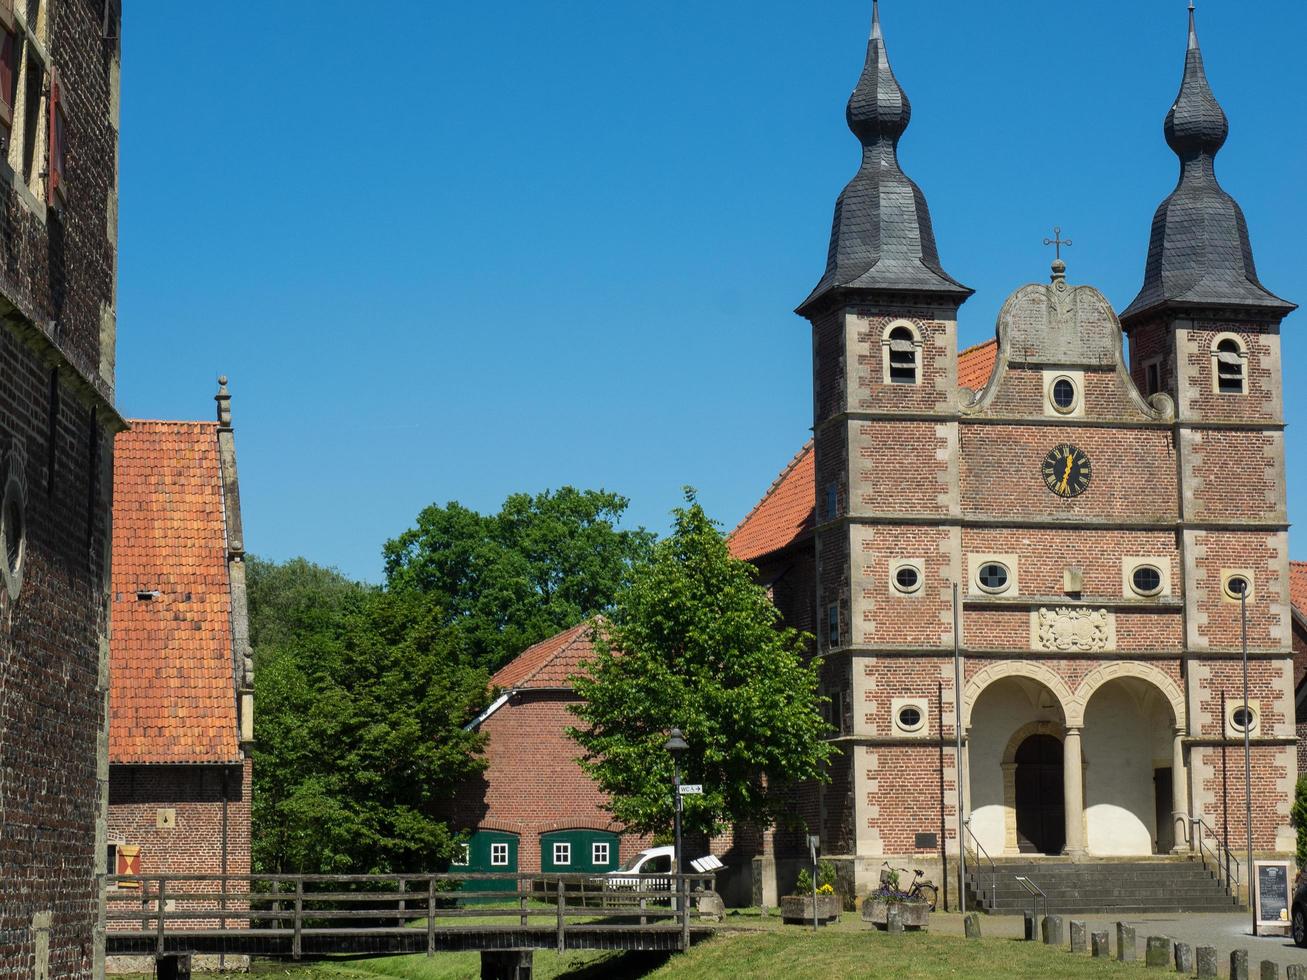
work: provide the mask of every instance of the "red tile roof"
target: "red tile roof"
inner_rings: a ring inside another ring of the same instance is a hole
[[[728,548],[734,557],[747,561],[753,561],[809,537],[814,525],[815,493],[815,469],[813,444],[810,439],[774,481],[764,496],[728,537]]]
[[[980,390],[988,381],[993,372],[997,354],[997,341],[992,339],[983,343],[966,349],[960,352],[958,360],[958,387]]]
[[[728,546],[733,556],[742,560],[753,562],[806,539],[812,532],[815,515],[815,466],[812,440],[809,440],[773,483],[764,496],[728,537]],[[997,354],[997,341],[991,340],[967,349],[959,354],[959,386],[975,388],[983,387],[992,373]]]
[[[1299,611],[1302,615],[1307,616],[1307,562],[1290,561],[1290,594],[1292,606]]]
[[[597,620],[582,623],[528,648],[498,671],[490,680],[491,686],[508,690],[536,688],[571,688],[571,675],[577,674],[580,662],[594,656],[593,634]]]
[[[227,571],[225,520],[216,423],[133,421],[131,429],[116,436],[114,476],[109,754],[111,763],[222,763],[239,761],[230,584]]]

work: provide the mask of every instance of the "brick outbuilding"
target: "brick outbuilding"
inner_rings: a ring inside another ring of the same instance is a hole
[[[108,854],[116,874],[248,874],[250,870],[250,812],[253,691],[244,577],[244,549],[230,403],[224,377],[217,398],[216,422],[135,421],[117,438],[115,479],[109,754]],[[126,877],[108,890],[108,917],[139,904],[140,884]],[[187,891],[214,891],[214,900],[191,903],[196,907],[217,908],[224,903],[218,883],[194,883]]]

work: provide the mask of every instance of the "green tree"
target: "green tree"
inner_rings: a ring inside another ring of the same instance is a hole
[[[442,622],[457,632],[461,645],[473,662],[492,671],[531,645],[608,608],[619,588],[628,580],[632,564],[648,557],[654,536],[642,529],[622,530],[617,527],[629,501],[614,493],[565,487],[555,492],[510,495],[497,515],[482,515],[455,502],[423,509],[415,526],[384,545],[387,590],[419,593],[444,612]]]
[[[1299,776],[1296,784],[1295,797],[1290,812],[1290,821],[1296,832],[1296,852],[1295,859],[1297,867],[1301,871],[1307,868],[1307,774]]]
[[[453,853],[455,836],[443,819],[458,782],[482,769],[481,737],[461,728],[486,703],[486,673],[467,664],[449,630],[441,625],[439,611],[416,595],[392,594],[351,583],[334,572],[299,560],[278,566],[260,563],[249,588],[252,631],[257,638],[253,830],[254,867],[265,873],[379,873],[429,869]]]
[[[651,561],[636,568],[631,583],[620,592],[605,628],[597,637],[595,658],[573,682],[583,701],[572,709],[582,723],[568,731],[584,750],[582,765],[610,797],[609,810],[623,823],[642,832],[663,832],[672,824],[672,762],[663,747],[669,728],[680,727],[690,747],[681,758],[685,781],[704,784],[704,795],[685,797],[683,820],[687,830],[713,834],[734,821],[768,826],[784,816],[788,801],[783,788],[800,781],[826,778],[824,763],[832,753],[821,716],[817,667],[805,662],[805,635],[779,625],[780,615],[754,577],[754,568],[730,556],[722,537],[688,489],[686,507],[675,510],[675,533],[656,545]]]

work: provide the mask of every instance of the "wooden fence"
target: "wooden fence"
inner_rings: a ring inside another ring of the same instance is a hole
[[[298,958],[336,953],[428,953],[452,949],[572,948],[686,949],[691,942],[695,896],[714,887],[711,875],[623,875],[617,876],[468,873],[385,875],[150,875],[109,877],[106,922],[109,953],[221,952]]]

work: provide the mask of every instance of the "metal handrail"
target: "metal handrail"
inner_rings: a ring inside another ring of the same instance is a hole
[[[992,899],[997,905],[997,865],[984,848],[970,827],[970,815],[963,823],[967,834],[978,849],[978,856],[982,856],[989,866],[991,871],[991,893]]]
[[[1014,876],[1016,881],[1025,889],[1032,899],[1032,915],[1034,922],[1034,928],[1038,930],[1039,916],[1039,905],[1042,900],[1044,914],[1047,915],[1047,896],[1041,888],[1027,877],[1021,876]],[[1031,939],[1038,938],[1032,935]]]
[[[1224,844],[1220,835],[1206,821],[1202,816],[1193,816],[1191,822],[1195,828],[1194,839],[1197,844],[1200,858],[1202,860],[1205,848],[1211,850],[1213,859],[1219,871],[1223,873],[1225,887],[1233,892],[1236,897],[1242,880],[1242,866],[1230,848]],[[1215,843],[1215,849],[1208,848],[1203,830]]]

